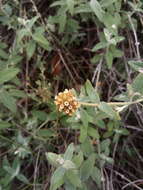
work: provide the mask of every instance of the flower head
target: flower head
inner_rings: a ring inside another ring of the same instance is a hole
[[[75,112],[80,105],[75,96],[76,95],[74,95],[72,90],[69,90],[65,89],[64,92],[57,93],[59,94],[55,97],[55,101],[54,101],[57,106],[59,112],[63,112],[70,116]]]
[[[36,89],[36,94],[41,98],[43,102],[48,102],[50,98],[50,92],[48,88],[44,87],[38,87],[37,91]]]

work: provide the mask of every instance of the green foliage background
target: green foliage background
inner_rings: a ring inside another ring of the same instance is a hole
[[[90,190],[94,189],[101,190],[142,189],[143,163],[142,143],[143,121],[143,108],[141,103],[143,96],[143,67],[142,54],[143,2],[136,0],[62,0],[55,1],[39,0],[2,0],[0,4],[0,118],[0,189],[9,190],[17,189],[24,190]],[[82,105],[71,118],[58,112],[54,103],[54,98],[57,93],[66,89],[74,88],[78,101],[86,103],[98,104],[98,107]],[[115,105],[122,101],[123,105]],[[108,102],[115,102],[114,106]]]

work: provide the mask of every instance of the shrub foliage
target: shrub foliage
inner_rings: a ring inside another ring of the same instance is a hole
[[[0,114],[0,189],[9,190],[15,189],[26,190],[90,190],[94,189],[101,190],[142,189],[142,163],[143,157],[141,144],[143,140],[141,135],[143,122],[142,116],[143,88],[143,62],[141,57],[143,50],[142,42],[143,12],[143,2],[136,0],[52,0],[48,1],[32,0],[2,0],[0,4]]]

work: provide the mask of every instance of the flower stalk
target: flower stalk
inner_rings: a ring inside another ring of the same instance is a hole
[[[143,99],[141,99],[131,102],[108,102],[106,103],[110,106],[120,106],[129,105],[136,104],[142,102],[143,102]],[[93,107],[97,107],[101,104],[97,103],[91,103],[83,102],[79,102],[80,105],[89,106]]]

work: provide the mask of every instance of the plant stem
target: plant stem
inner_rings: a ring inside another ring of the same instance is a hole
[[[143,99],[138,99],[138,100],[131,102],[108,102],[106,103],[110,106],[116,106],[129,105],[136,104],[142,102],[143,102]],[[81,106],[82,105],[96,107],[97,107],[101,104],[99,103],[91,103],[83,102],[79,102]]]

